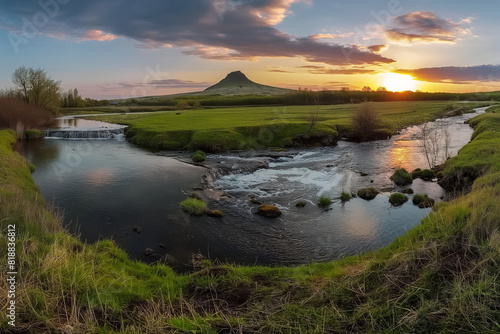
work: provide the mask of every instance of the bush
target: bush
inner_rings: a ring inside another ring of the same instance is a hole
[[[342,202],[346,202],[350,200],[351,199],[351,195],[350,194],[346,192],[342,192],[340,198]]]
[[[197,150],[199,151],[194,152],[192,156],[191,157],[193,161],[193,162],[197,162],[197,163],[205,161],[206,157],[205,153],[203,151]]]
[[[185,200],[180,204],[181,209],[193,215],[201,215],[205,213],[207,208],[206,207],[206,203],[198,199],[193,198],[189,198]]]
[[[409,173],[404,169],[398,169],[390,178],[396,185],[401,186],[405,186],[412,183],[413,179],[410,173]]]
[[[318,206],[322,207],[326,207],[330,205],[331,203],[331,199],[326,197],[321,196],[319,199]]]
[[[413,204],[418,206],[420,208],[425,208],[432,207],[435,203],[435,201],[427,196],[426,194],[415,194],[413,198]]]
[[[367,187],[369,188],[365,188],[358,190],[357,195],[361,198],[367,200],[371,200],[375,198],[378,195],[379,191],[372,187]]]
[[[408,197],[405,195],[401,193],[394,193],[390,195],[389,202],[394,206],[399,206],[403,204],[408,201]]]
[[[372,104],[366,102],[361,104],[361,107],[353,113],[352,119],[353,125],[353,135],[354,139],[361,141],[375,139],[375,133],[376,129],[380,128],[380,119],[378,114]]]
[[[437,175],[433,171],[429,169],[425,169],[423,170],[419,168],[411,172],[413,179],[419,178],[425,181],[432,181],[436,176]]]

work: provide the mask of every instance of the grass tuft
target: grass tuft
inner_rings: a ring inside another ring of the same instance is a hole
[[[318,201],[318,206],[323,208],[328,206],[332,203],[331,199],[327,197],[321,196]]]
[[[180,208],[185,211],[192,215],[201,215],[205,213],[207,209],[206,204],[206,203],[201,200],[194,198],[188,198],[180,203]]]
[[[342,192],[340,198],[342,202],[345,202],[350,201],[351,197],[352,198],[351,194],[350,194],[346,192]]]

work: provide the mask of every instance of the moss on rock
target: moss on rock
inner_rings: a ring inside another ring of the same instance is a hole
[[[258,211],[257,213],[262,216],[269,218],[276,218],[280,216],[281,216],[282,212],[276,206],[267,204],[261,204],[258,209]]]
[[[413,179],[410,173],[409,173],[404,169],[403,168],[395,171],[395,172],[390,178],[396,185],[400,186],[404,186],[408,185],[412,183]]]
[[[370,200],[374,199],[379,193],[378,190],[372,187],[367,187],[369,188],[365,188],[358,190],[357,195],[361,198],[366,200]]]
[[[400,206],[404,204],[404,203],[408,201],[408,197],[405,194],[401,193],[392,193],[389,198],[389,202],[394,206]]]

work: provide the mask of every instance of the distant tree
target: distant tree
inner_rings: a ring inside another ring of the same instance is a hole
[[[68,102],[67,106],[69,107],[73,107],[75,106],[75,102],[73,92],[74,91],[70,89],[69,91],[68,89],[67,96]]]
[[[367,86],[364,86],[362,89],[363,92],[371,92],[372,91],[371,87]]]
[[[347,92],[351,90],[350,89],[349,87],[341,87],[341,91]]]
[[[377,88],[377,92],[387,92],[387,88],[382,86]]]
[[[56,112],[60,104],[60,81],[56,81],[50,78],[43,69],[34,69],[23,66],[16,69],[12,75],[12,80],[15,86],[15,90],[19,98],[27,103],[31,103],[48,110],[52,112]]]

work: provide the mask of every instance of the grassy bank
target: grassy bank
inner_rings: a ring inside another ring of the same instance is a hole
[[[330,106],[251,107],[229,108],[220,109],[171,111],[152,114],[101,116],[97,119],[129,126],[125,133],[131,142],[144,147],[175,150],[179,149],[204,150],[211,151],[290,146],[297,143],[311,125],[311,118],[318,114],[317,122],[305,138],[304,142],[327,143],[341,135],[349,135],[353,129],[351,117],[353,112],[360,107],[359,103]],[[381,129],[385,129],[389,132],[395,132],[411,124],[417,124],[443,115],[451,102],[388,102],[372,103],[373,107],[381,116]]]
[[[328,263],[317,263],[295,267],[246,267],[210,264],[207,260],[192,274],[178,275],[164,265],[148,265],[132,261],[109,240],[90,245],[82,243],[64,232],[61,227],[61,217],[48,209],[31,178],[27,162],[9,147],[15,140],[12,131],[0,131],[0,196],[1,252],[6,255],[6,227],[15,223],[17,231],[17,251],[16,330],[34,333],[62,332],[123,333],[185,333],[252,332],[275,333],[373,332],[379,333],[452,332],[492,333],[500,330],[500,288],[498,274],[500,259],[500,186],[499,153],[491,147],[500,147],[500,125],[496,114],[479,116],[472,121],[476,128],[475,138],[457,156],[446,163],[445,171],[465,165],[474,160],[468,154],[469,147],[490,147],[489,151],[482,151],[475,157],[485,163],[469,165],[484,170],[484,174],[475,181],[469,193],[449,203],[442,203],[418,226],[389,246],[380,250]],[[1,270],[0,302],[5,308],[7,292],[6,272]],[[0,318],[2,332],[13,332],[3,311]]]

